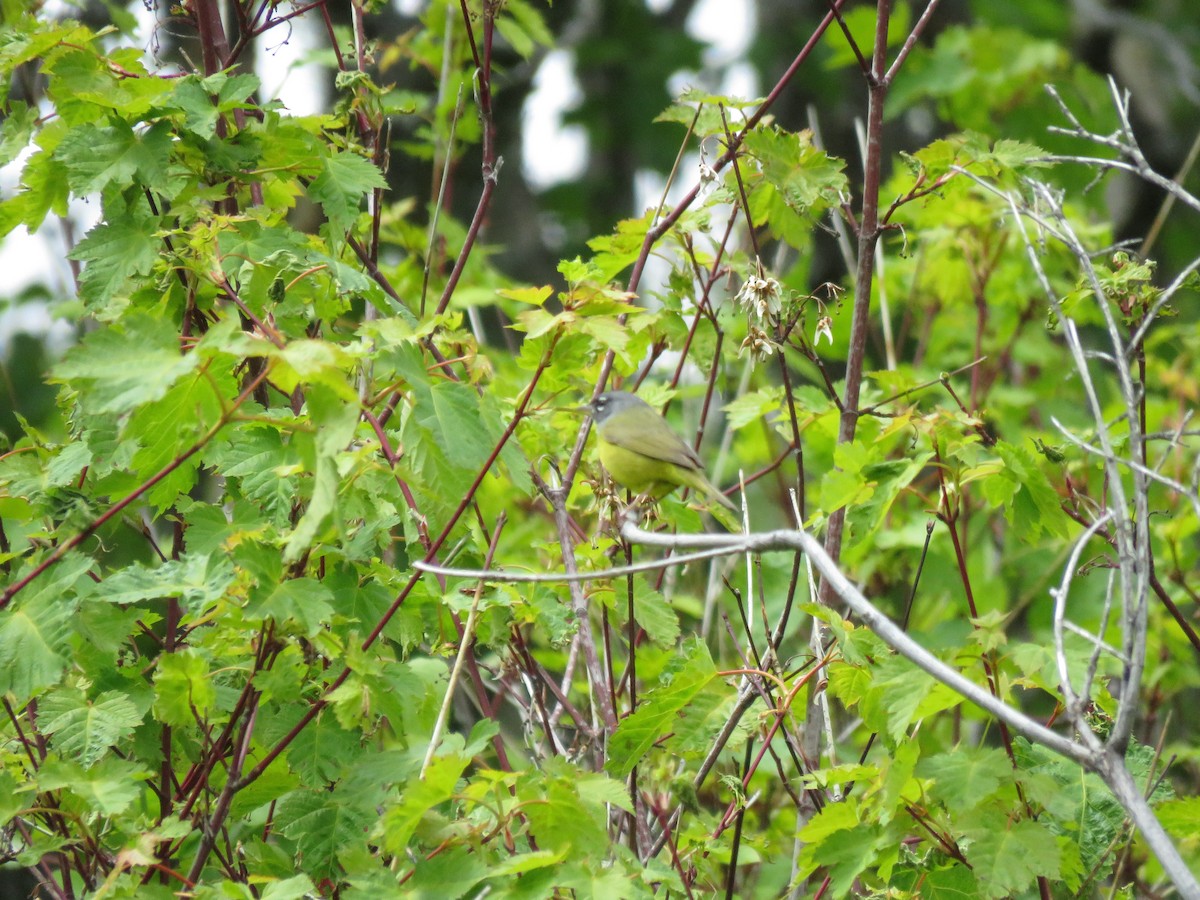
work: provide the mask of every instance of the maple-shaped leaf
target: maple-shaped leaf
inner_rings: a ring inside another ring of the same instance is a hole
[[[331,233],[338,240],[350,228],[358,214],[363,197],[370,191],[377,188],[385,188],[387,184],[378,168],[370,161],[352,152],[337,152],[323,161],[322,170],[313,180],[309,188],[312,199],[321,205],[329,221]]]
[[[43,732],[53,736],[52,746],[61,753],[76,760],[86,768],[91,766],[112,746],[131,735],[143,718],[143,714],[129,696],[119,691],[107,691],[94,698],[88,698],[79,690],[59,690],[39,701],[39,726]]]
[[[125,316],[120,323],[92,332],[54,368],[55,380],[68,383],[80,393],[81,402],[93,412],[125,412],[165,396],[177,379],[196,365],[195,355],[180,353],[178,328],[163,318],[139,311]]]

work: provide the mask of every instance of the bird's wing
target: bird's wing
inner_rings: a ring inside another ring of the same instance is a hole
[[[641,454],[690,469],[701,470],[704,466],[694,450],[674,433],[669,431],[664,424],[664,432],[670,435],[671,441],[664,440],[658,441],[662,445],[655,448],[656,452],[650,453],[645,448],[645,430],[636,424],[609,423],[606,427],[605,439],[612,443],[625,447],[636,446]]]

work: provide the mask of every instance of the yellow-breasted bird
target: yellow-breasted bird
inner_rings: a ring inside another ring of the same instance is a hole
[[[676,487],[689,487],[737,514],[737,508],[705,475],[701,461],[693,449],[681,439],[661,415],[641,398],[624,391],[609,391],[598,396],[588,407],[596,427],[601,462],[615,482],[637,494],[646,494],[658,500]],[[723,514],[719,519],[727,527],[740,528],[735,519],[732,526]]]

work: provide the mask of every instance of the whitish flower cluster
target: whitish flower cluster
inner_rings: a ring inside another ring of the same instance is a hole
[[[748,317],[748,333],[739,350],[739,356],[749,351],[755,361],[765,361],[778,347],[772,336],[772,332],[777,324],[782,307],[782,290],[778,281],[765,273],[760,261],[756,259],[753,273],[749,275],[736,296],[737,301]]]

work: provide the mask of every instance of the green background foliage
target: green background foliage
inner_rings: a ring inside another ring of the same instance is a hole
[[[27,869],[49,897],[293,897],[796,896],[992,897],[1133,895],[1160,889],[1165,875],[1100,777],[1018,736],[893,651],[820,591],[800,555],[778,553],[564,585],[426,574],[415,562],[519,572],[597,571],[658,553],[622,541],[613,514],[626,498],[603,478],[578,410],[601,381],[637,390],[699,448],[716,483],[743,482],[751,529],[844,530],[838,557],[863,592],[939,658],[1044,724],[1062,715],[1049,591],[1110,488],[1104,464],[1066,439],[1096,437],[1063,334],[1065,314],[1090,348],[1103,349],[1103,306],[1133,335],[1167,283],[1193,261],[1194,210],[1173,211],[1156,242],[1115,253],[1115,240],[1145,235],[1159,196],[1120,205],[1090,187],[1097,170],[1047,157],[1097,151],[1049,127],[1068,124],[1047,82],[1086,126],[1107,134],[1118,123],[1101,70],[1129,68],[1120,39],[1188,53],[1196,21],[1167,34],[1124,12],[1075,24],[1112,42],[1103,60],[1049,4],[949,4],[918,26],[924,7],[895,6],[887,59],[903,55],[879,112],[881,181],[867,179],[853,123],[865,116],[877,9],[856,5],[785,75],[827,9],[760,2],[754,43],[741,60],[713,64],[686,23],[693,4],[598,3],[595,17],[527,0],[428,5],[408,19],[388,4],[192,3],[152,11],[173,24],[153,54],[137,18],[116,2],[58,17],[40,3],[3,2],[0,162],[19,161],[19,183],[0,198],[0,235],[52,229],[84,199],[100,216],[63,251],[75,284],[2,297],[3,310],[37,304],[74,328],[68,350],[21,335],[3,350],[0,471],[0,875]],[[1186,492],[1152,482],[1148,664],[1127,765],[1194,872],[1199,864],[1196,804],[1197,517]],[[1197,385],[1195,292],[1185,289],[1135,349],[1143,432],[1163,436],[1137,457],[1193,492]],[[571,51],[583,97],[567,118],[587,135],[586,167],[577,179],[538,191],[522,170],[522,111],[534,72],[550,50]],[[322,36],[310,59],[332,89],[328,109],[297,116],[268,94],[251,55],[278,45],[302,19]],[[1100,295],[1062,242],[1031,240],[1059,315],[1000,190],[1030,200],[1030,178],[1061,191],[1067,224],[1096,253]],[[1114,550],[1102,533],[1088,540],[1071,593],[1071,620],[1115,645],[1123,631],[1103,605]],[[1190,94],[1138,85],[1139,130],[1158,170],[1174,174],[1192,137],[1173,130]],[[1098,734],[1112,721],[1122,666],[1104,654],[1088,698]],[[666,497],[651,526],[685,533],[717,528],[691,498]],[[1116,381],[1096,364],[1101,404],[1119,444],[1130,434]],[[865,206],[878,200],[880,232],[875,270],[855,266]],[[750,66],[771,102],[712,89],[736,62]],[[672,173],[669,200],[637,208],[639,177]],[[851,351],[855,299],[867,305],[865,357]],[[1091,644],[1071,637],[1066,652],[1074,679],[1087,670]],[[848,383],[861,381],[856,431],[841,428]]]

